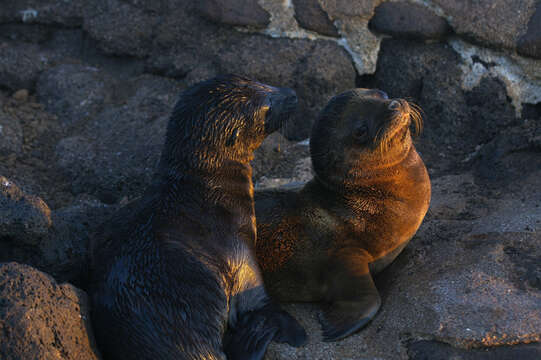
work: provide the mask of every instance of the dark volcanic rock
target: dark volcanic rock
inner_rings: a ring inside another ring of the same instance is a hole
[[[339,37],[339,33],[332,22],[324,11],[317,0],[293,0],[295,11],[295,17],[301,27],[317,32],[324,35],[335,37]]]
[[[310,133],[312,124],[319,111],[332,96],[345,90],[355,87],[355,70],[347,52],[332,41],[321,41],[278,39],[271,39],[260,36],[254,36],[245,39],[245,41],[234,44],[224,52],[220,58],[220,68],[242,74],[255,79],[275,85],[291,87],[296,90],[299,98],[299,105],[297,118],[289,122],[283,132],[290,139],[300,140],[308,137]]]
[[[264,27],[270,23],[270,15],[258,4],[256,0],[201,0],[197,2],[198,9],[201,14],[207,18],[218,23],[234,25],[260,27]]]
[[[90,3],[84,0],[71,0],[67,1],[47,0],[19,0],[15,1],[4,1],[0,9],[0,23],[5,22],[13,23],[14,22],[48,24],[56,24],[66,26],[80,26],[82,22],[82,18],[85,4]]]
[[[158,16],[140,9],[118,0],[104,0],[99,2],[98,6],[85,16],[84,23],[84,28],[90,35],[94,39],[98,42],[98,46],[104,51],[109,54],[122,55],[130,55],[139,57],[143,57],[149,53],[153,34],[153,29],[158,20]]]
[[[348,0],[318,0],[324,10],[328,13],[332,20],[343,17],[351,17],[358,16],[366,18],[372,16],[374,9],[377,5],[384,0],[358,0],[354,1]]]
[[[507,97],[504,85],[494,78],[484,78],[478,86],[469,92],[463,91],[461,85],[462,70],[460,69],[461,59],[447,44],[424,44],[412,41],[384,40],[382,44],[374,81],[364,86],[379,88],[389,93],[390,97],[412,98],[424,111],[424,131],[419,140],[418,146],[426,163],[434,170],[450,170],[475,151],[477,146],[490,140],[500,131],[516,122],[514,108]]]
[[[96,68],[77,64],[64,64],[52,68],[42,73],[37,84],[37,92],[40,102],[46,105],[46,109],[57,116],[65,124],[71,124],[78,123],[93,116],[99,111],[110,96],[110,91],[112,87],[112,80]]]
[[[25,88],[28,89],[33,89],[36,81],[41,72],[54,64],[56,57],[51,53],[40,49],[38,45],[18,42],[0,42],[0,52],[3,56],[0,56],[0,87],[4,87],[14,91]]]
[[[422,340],[410,343],[408,347],[408,354],[411,360],[446,360],[450,359],[465,360],[509,360],[514,359],[529,360],[533,360],[541,358],[541,344],[525,344],[513,346],[499,346],[490,348],[476,349],[465,349],[455,348],[447,344],[435,341]]]
[[[125,196],[132,197],[140,195],[149,183],[160,155],[167,123],[171,111],[180,91],[178,84],[174,81],[151,76],[143,76],[130,83],[135,93],[124,105],[110,106],[86,123],[80,134],[60,141],[56,150],[59,166],[68,177],[72,179],[72,191],[76,194],[92,194],[105,203],[113,203]]]
[[[0,155],[3,155],[11,153],[18,153],[22,150],[23,134],[22,128],[20,123],[18,119],[4,112],[0,106]]]
[[[514,49],[518,38],[525,33],[529,20],[535,8],[536,0],[516,0],[512,1],[504,0],[448,1],[450,0],[433,0],[432,2],[439,6],[448,17],[450,24],[456,33],[467,37],[477,42],[497,48],[504,47]]]
[[[52,223],[51,218],[51,212],[49,208],[42,199],[36,196],[25,194],[15,183],[0,175],[0,239],[4,238],[16,242],[33,245],[38,244],[47,233]]]
[[[443,37],[451,30],[446,20],[438,16],[426,7],[419,4],[406,2],[386,2],[376,8],[374,17],[370,20],[370,25],[375,31],[401,38],[435,39],[439,39]]]
[[[81,199],[66,207],[54,211],[51,217],[53,224],[46,238],[39,245],[40,261],[32,264],[52,275],[59,281],[70,281],[78,284],[84,282],[88,274],[88,255],[90,239],[95,229],[110,216],[116,207],[106,205],[94,199]]]
[[[476,175],[485,182],[491,183],[499,186],[512,184],[516,178],[524,176],[538,170],[541,166],[541,125],[539,121],[529,120],[520,125],[508,129],[500,134],[483,146],[479,150],[474,162],[476,166]]]
[[[527,32],[523,36],[519,38],[517,45],[517,49],[520,54],[536,58],[541,60],[541,3],[538,3],[536,10],[532,16],[529,22]]]
[[[82,291],[69,284],[58,285],[53,278],[29,266],[12,262],[0,264],[0,335],[2,339],[0,343],[0,358],[7,360],[24,359],[38,359],[42,360],[65,359],[97,360],[100,356],[96,348],[89,320],[89,306],[86,294]]]

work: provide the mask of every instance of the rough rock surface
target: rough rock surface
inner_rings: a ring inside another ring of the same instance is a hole
[[[178,84],[174,81],[152,76],[144,76],[133,80],[127,87],[133,93],[125,104],[108,107],[85,124],[78,135],[65,138],[58,143],[56,150],[59,168],[71,179],[72,193],[77,194],[85,193],[93,195],[106,203],[116,203],[125,196],[139,196],[150,182],[159,158],[168,119],[179,92]]]
[[[418,147],[426,160],[432,164],[434,171],[448,170],[452,167],[459,166],[475,152],[476,147],[490,140],[502,129],[517,122],[515,111],[506,94],[505,87],[495,78],[484,78],[478,86],[469,91],[462,90],[461,73],[461,60],[457,53],[448,45],[436,43],[432,44],[424,44],[411,41],[385,40],[382,44],[376,75],[363,86],[379,88],[387,92],[392,97],[410,98],[424,110],[424,129],[419,141]]]
[[[0,51],[2,55],[0,58],[0,83],[3,87],[14,91],[25,88],[29,89],[33,88],[40,73],[47,68],[53,65],[55,56],[48,52],[41,50],[39,46],[33,44],[14,42],[0,42]]]
[[[456,33],[474,41],[493,47],[501,47],[514,49],[519,37],[526,32],[529,20],[535,9],[536,0],[517,0],[513,1],[501,0],[452,1],[446,0],[431,0],[432,3],[440,7],[446,15],[451,25]]]
[[[526,33],[518,39],[517,48],[519,53],[521,54],[539,59],[541,59],[541,3],[538,3],[535,12],[530,19]]]
[[[37,84],[37,92],[40,102],[46,105],[46,109],[50,112],[56,114],[61,121],[66,124],[75,123],[79,123],[89,118],[94,115],[99,111],[109,95],[109,89],[112,85],[110,79],[96,68],[77,64],[64,64],[52,68],[42,73]]]
[[[45,202],[40,198],[36,196],[25,194],[15,183],[0,175],[0,212],[2,215],[0,218],[0,238],[8,238],[12,241],[35,245],[39,243],[41,238],[46,234],[52,223],[51,218],[51,211]]]
[[[375,13],[369,24],[371,28],[378,32],[390,35],[397,38],[437,39],[445,37],[451,30],[446,20],[438,16],[426,7],[419,4],[406,2],[385,2],[376,8]]]
[[[321,7],[321,6],[317,0],[292,0],[295,8],[295,18],[298,22],[300,26],[306,29],[314,31],[321,34],[333,37],[338,37],[339,34],[336,28],[329,18],[325,11]]]
[[[100,357],[95,345],[89,320],[89,307],[86,294],[82,291],[69,284],[58,285],[52,277],[29,266],[12,262],[0,264],[0,336],[2,340],[0,344],[0,358],[7,360],[24,359],[39,359],[46,360],[61,359],[70,360],[74,359],[89,360],[96,360]]]
[[[270,15],[258,4],[256,0],[244,0],[240,1],[236,0],[203,0],[198,2],[198,9],[202,15],[213,21],[230,25],[235,25],[259,27],[264,27],[270,23]]]
[[[5,155],[11,153],[20,153],[22,149],[23,135],[22,128],[19,120],[7,114],[0,108],[0,153]]]
[[[91,37],[98,41],[98,46],[107,53],[119,55],[131,55],[141,57],[147,54],[152,41],[153,29],[158,20],[157,16],[122,1],[114,0],[108,0],[106,1],[98,1],[98,6],[90,11],[84,19],[84,29],[89,33]]]

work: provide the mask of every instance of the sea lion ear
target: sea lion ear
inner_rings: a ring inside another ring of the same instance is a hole
[[[228,147],[230,147],[235,145],[240,131],[239,128],[236,128],[232,133],[228,139],[227,138],[226,145]]]

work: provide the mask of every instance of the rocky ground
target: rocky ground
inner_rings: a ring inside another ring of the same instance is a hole
[[[405,252],[375,281],[383,296],[382,310],[360,333],[336,343],[321,343],[317,308],[310,304],[287,305],[309,331],[310,343],[301,349],[272,344],[267,359],[537,359],[541,357],[541,54],[541,4],[534,0],[481,0],[473,2],[438,0],[385,1],[272,0],[220,1],[143,0],[19,0],[0,5],[0,263],[0,339],[0,359],[99,359],[93,338],[84,288],[88,239],[94,228],[114,211],[139,196],[149,182],[160,153],[167,119],[180,90],[191,84],[223,72],[237,72],[271,84],[294,87],[300,99],[298,116],[279,134],[272,135],[257,152],[253,165],[257,187],[279,186],[292,181],[306,181],[311,175],[307,138],[315,116],[331,96],[352,87],[378,87],[394,97],[407,97],[424,109],[424,133],[415,141],[431,175],[433,187],[432,204],[423,225]]]

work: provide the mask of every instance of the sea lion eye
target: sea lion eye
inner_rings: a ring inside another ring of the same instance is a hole
[[[363,140],[365,139],[368,132],[368,128],[366,124],[364,124],[355,128],[354,133],[354,137],[359,140]]]

